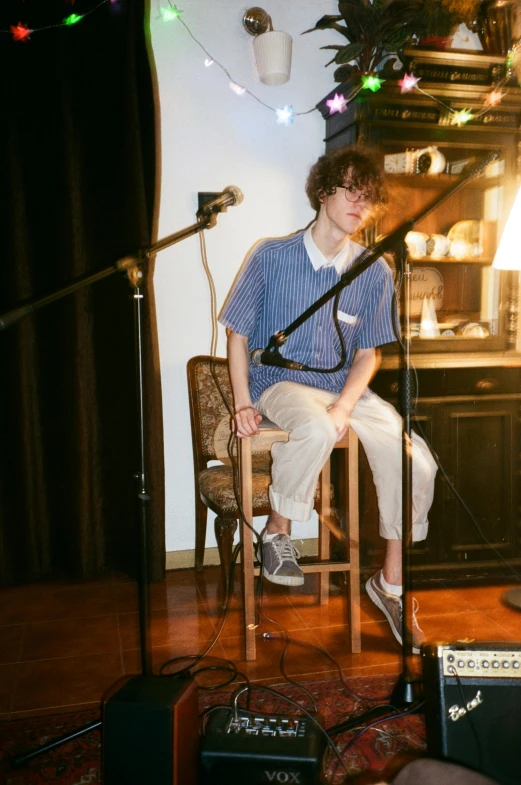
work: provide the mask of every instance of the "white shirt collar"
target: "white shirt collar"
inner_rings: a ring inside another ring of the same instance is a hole
[[[341,275],[360,253],[364,249],[360,245],[349,239],[341,250],[332,260],[328,260],[315,243],[312,237],[311,226],[305,232],[303,236],[304,245],[314,269],[318,271],[320,268],[334,266],[338,275]]]

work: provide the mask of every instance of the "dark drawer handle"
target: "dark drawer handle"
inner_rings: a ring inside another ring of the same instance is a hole
[[[499,381],[492,377],[487,377],[477,381],[475,385],[475,389],[479,392],[486,393],[496,391],[499,387]]]

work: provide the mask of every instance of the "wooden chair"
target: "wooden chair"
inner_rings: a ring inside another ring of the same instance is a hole
[[[223,590],[227,585],[229,575],[234,536],[240,515],[235,495],[232,466],[226,450],[230,434],[230,415],[216,383],[215,377],[229,401],[233,400],[226,359],[198,356],[190,359],[187,366],[194,462],[196,536],[195,553],[195,569],[203,570],[208,507],[216,513],[215,532],[221,563]],[[348,574],[349,642],[352,653],[360,652],[359,516],[358,505],[358,440],[354,431],[350,428],[348,434],[335,448],[345,450],[343,486],[346,498],[344,509],[345,530],[338,525],[331,507],[331,469],[329,460],[322,470],[315,496],[315,506],[319,515],[319,544],[318,561],[299,563],[304,573],[319,573],[319,602],[324,603],[328,601],[330,572],[340,571]],[[271,446],[274,441],[286,441],[290,435],[264,419],[260,425],[261,436],[239,440],[239,482],[244,518],[252,525],[253,517],[270,514],[268,489],[270,484]],[[244,598],[246,659],[255,660],[255,614],[254,577],[260,573],[254,561],[253,533],[247,525],[241,525],[243,594]],[[348,548],[349,560],[333,561],[329,558],[331,534]],[[223,465],[207,466],[216,459],[228,461]]]

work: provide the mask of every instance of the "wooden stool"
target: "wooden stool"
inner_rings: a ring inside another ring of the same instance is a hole
[[[346,492],[345,508],[346,532],[341,529],[331,515],[331,467],[329,459],[320,474],[319,541],[318,562],[300,564],[303,574],[319,573],[319,603],[326,603],[329,598],[329,573],[339,571],[348,573],[349,644],[352,652],[358,654],[361,650],[360,612],[359,533],[358,468],[358,437],[351,427],[342,441],[336,443],[335,448],[347,450],[344,487]],[[243,594],[244,598],[244,630],[247,660],[254,660],[256,656],[255,625],[255,602],[254,577],[260,574],[260,568],[254,564],[253,532],[251,528],[253,521],[252,492],[252,462],[251,439],[241,439],[239,446],[239,472],[243,514],[249,526],[241,520]],[[261,435],[256,437],[256,449],[269,450],[275,441],[288,441],[290,435],[264,418],[260,425]],[[349,553],[349,561],[333,561],[329,558],[331,535],[347,546]]]

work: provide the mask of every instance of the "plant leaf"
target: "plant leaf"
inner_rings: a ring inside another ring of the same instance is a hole
[[[339,0],[339,10],[345,22],[348,31],[350,40],[366,40],[366,38],[373,39],[373,33],[375,26],[375,19],[378,15],[378,12],[368,0]]]
[[[364,43],[351,43],[344,47],[342,47],[335,57],[334,61],[339,64],[346,63],[350,61],[355,59],[365,48]]]
[[[342,27],[338,25],[338,22],[342,20],[342,15],[325,15],[319,19],[316,24],[315,27],[305,31],[301,34],[304,34],[318,30],[327,29],[332,28],[337,29]]]
[[[336,50],[338,54],[338,52],[342,51],[345,47],[338,45],[329,45],[327,46],[323,46],[319,48],[322,50]],[[336,55],[335,56],[325,64],[325,68],[331,64],[336,61]]]

